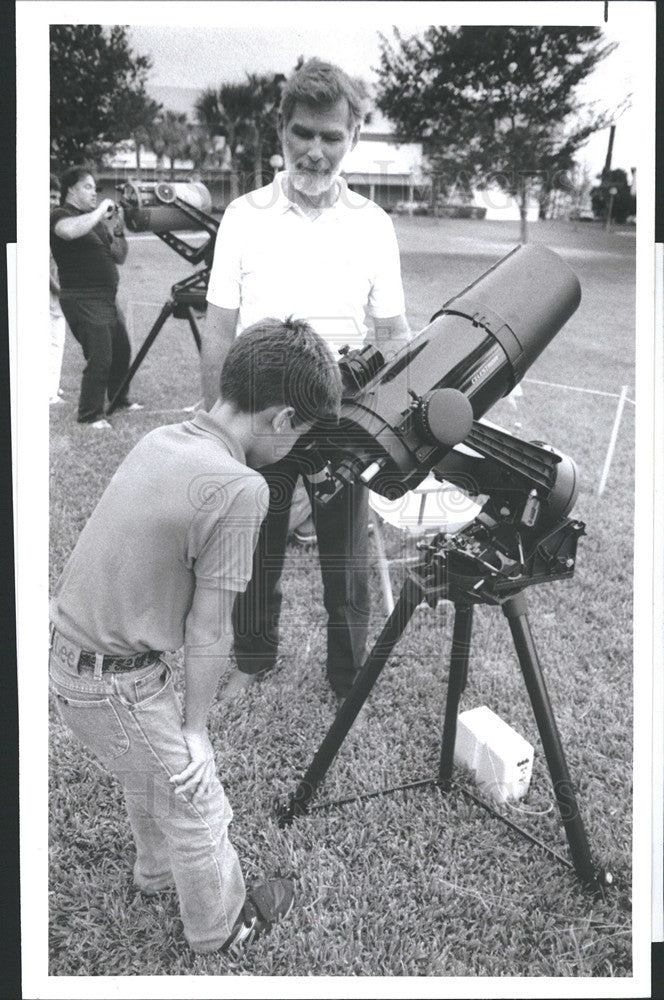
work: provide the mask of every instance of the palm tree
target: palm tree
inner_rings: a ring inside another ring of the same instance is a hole
[[[254,127],[253,154],[254,180],[257,187],[261,186],[263,182],[263,157],[266,152],[268,157],[278,150],[277,123],[277,111],[281,95],[281,89],[285,79],[284,74],[275,74],[271,76],[252,74],[247,74],[247,79],[256,96],[257,111],[253,123]]]
[[[249,84],[232,83],[223,85],[217,90],[209,87],[201,93],[195,104],[198,120],[206,126],[211,137],[223,136],[229,153],[231,177],[231,200],[239,195],[239,187],[237,169],[237,157],[244,147],[242,141],[249,138],[252,118],[255,113],[255,100],[253,88]]]
[[[246,82],[222,84],[218,89],[208,88],[200,93],[195,105],[198,121],[207,128],[211,137],[223,136],[228,150],[231,175],[231,199],[239,195],[238,170],[249,154],[253,168],[255,185],[262,185],[263,163],[263,151],[268,141],[271,145],[276,142],[276,110],[284,77],[280,75],[264,76],[248,73]]]
[[[182,159],[188,156],[190,152],[190,129],[187,122],[187,114],[180,114],[170,110],[166,110],[156,118],[152,126],[147,129],[147,144],[157,156],[158,167],[167,156],[170,162],[170,176],[173,180],[176,159]]]

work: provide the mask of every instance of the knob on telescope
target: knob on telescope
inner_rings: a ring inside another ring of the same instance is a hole
[[[451,448],[463,441],[471,431],[473,423],[473,408],[468,398],[457,389],[446,387],[429,392],[420,400],[418,408],[418,420],[423,436],[432,444],[437,444]]]

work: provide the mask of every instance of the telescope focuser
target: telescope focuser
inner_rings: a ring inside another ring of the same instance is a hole
[[[339,349],[341,357],[338,362],[345,394],[351,395],[361,390],[384,365],[384,357],[378,348],[369,343],[359,350],[351,350],[348,344]]]

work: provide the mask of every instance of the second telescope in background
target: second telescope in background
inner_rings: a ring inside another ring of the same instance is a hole
[[[177,207],[176,198],[204,213],[209,213],[211,209],[211,194],[203,182],[150,182],[130,181],[121,186],[121,202],[124,209],[127,227],[134,232],[150,231],[154,233],[192,229],[192,218]]]

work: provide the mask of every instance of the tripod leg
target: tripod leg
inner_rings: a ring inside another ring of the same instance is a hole
[[[166,321],[172,314],[174,308],[174,304],[172,300],[168,300],[164,305],[158,317],[133,361],[124,379],[110,402],[106,410],[107,414],[111,414],[126,391],[132,379],[157,336]]]
[[[455,615],[445,716],[439,770],[438,781],[443,791],[449,791],[453,767],[453,759],[456,736],[459,702],[467,681],[468,667],[473,616],[473,604],[455,604]]]
[[[575,869],[580,878],[591,884],[596,884],[597,874],[591,858],[590,849],[567,767],[561,741],[545,684],[528,621],[526,599],[522,592],[504,602],[502,609],[508,621],[524,678],[537,723],[559,810],[566,833]]]
[[[200,353],[201,350],[201,339],[199,330],[193,310],[191,306],[188,306],[186,311],[189,323],[197,348]]]
[[[328,770],[362,706],[366,700],[386,663],[395,645],[404,631],[415,609],[423,598],[423,589],[414,579],[410,578],[405,582],[396,604],[359,673],[350,692],[340,707],[334,720],[299,785],[286,804],[277,809],[278,826],[283,827],[291,822],[293,818],[306,812],[308,804]]]

